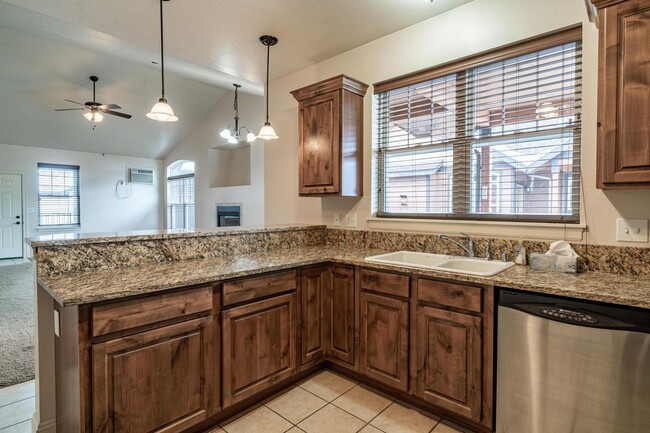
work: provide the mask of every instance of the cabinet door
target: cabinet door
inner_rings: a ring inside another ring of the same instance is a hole
[[[92,348],[93,383],[92,388],[93,432],[127,432],[131,433],[148,432],[179,432],[210,417],[216,404],[215,392],[218,388],[214,382],[218,369],[213,352],[214,326],[212,315],[96,344]]]
[[[351,364],[355,364],[355,292],[354,269],[333,266],[331,269],[330,278],[330,289],[326,300],[327,304],[326,314],[327,322],[327,354],[337,359]]]
[[[326,336],[324,318],[325,299],[328,286],[328,272],[327,267],[320,266],[313,268],[305,268],[302,272],[300,294],[301,292],[301,363],[304,364],[317,360],[325,355],[326,346],[325,341]]]
[[[305,194],[340,193],[340,90],[325,93],[300,102],[299,125],[299,194]]]
[[[374,379],[397,389],[407,391],[408,385],[408,340],[409,304],[407,300],[401,300],[365,292],[360,293],[360,368],[362,373]]]
[[[251,396],[261,391],[271,384],[290,376],[296,371],[296,331],[297,327],[296,312],[296,292],[225,310],[222,314],[223,320],[223,402],[225,407]]]
[[[465,417],[479,421],[481,416],[481,318],[469,315],[423,306],[419,306],[417,313],[418,328],[417,333],[417,380],[417,395],[421,398]]]
[[[598,137],[599,187],[650,186],[650,9],[650,3],[646,0],[629,0],[600,9],[601,26],[600,33],[599,63]]]

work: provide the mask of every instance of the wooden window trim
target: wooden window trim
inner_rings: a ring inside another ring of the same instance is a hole
[[[468,69],[541,50],[555,46],[582,40],[582,28],[580,24],[566,29],[520,41],[513,44],[502,46],[479,54],[469,56],[440,65],[379,82],[373,85],[375,94],[383,93],[389,91],[441,77]]]

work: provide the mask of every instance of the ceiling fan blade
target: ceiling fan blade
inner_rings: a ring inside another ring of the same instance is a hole
[[[65,101],[76,104],[81,105],[86,105],[79,102],[66,99],[63,100]]]
[[[74,111],[85,110],[85,108],[68,108],[64,109],[56,109],[53,111]]]
[[[100,106],[100,107],[104,109],[111,109],[109,110],[121,109],[122,107],[116,104],[104,104]]]
[[[124,113],[114,111],[106,109],[100,108],[100,111],[104,113],[128,119],[132,118],[132,115]]]

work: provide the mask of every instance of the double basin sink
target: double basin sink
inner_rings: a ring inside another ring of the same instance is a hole
[[[493,276],[513,266],[514,262],[506,262],[467,257],[454,256],[406,251],[399,251],[384,254],[366,257],[365,260],[371,262],[395,265],[421,268],[446,272],[480,276]]]

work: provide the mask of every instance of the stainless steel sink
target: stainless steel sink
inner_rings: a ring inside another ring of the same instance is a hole
[[[505,262],[466,257],[444,255],[406,251],[398,251],[374,256],[366,257],[365,260],[371,262],[421,268],[456,273],[481,276],[490,276],[495,275],[513,266],[514,262]]]

